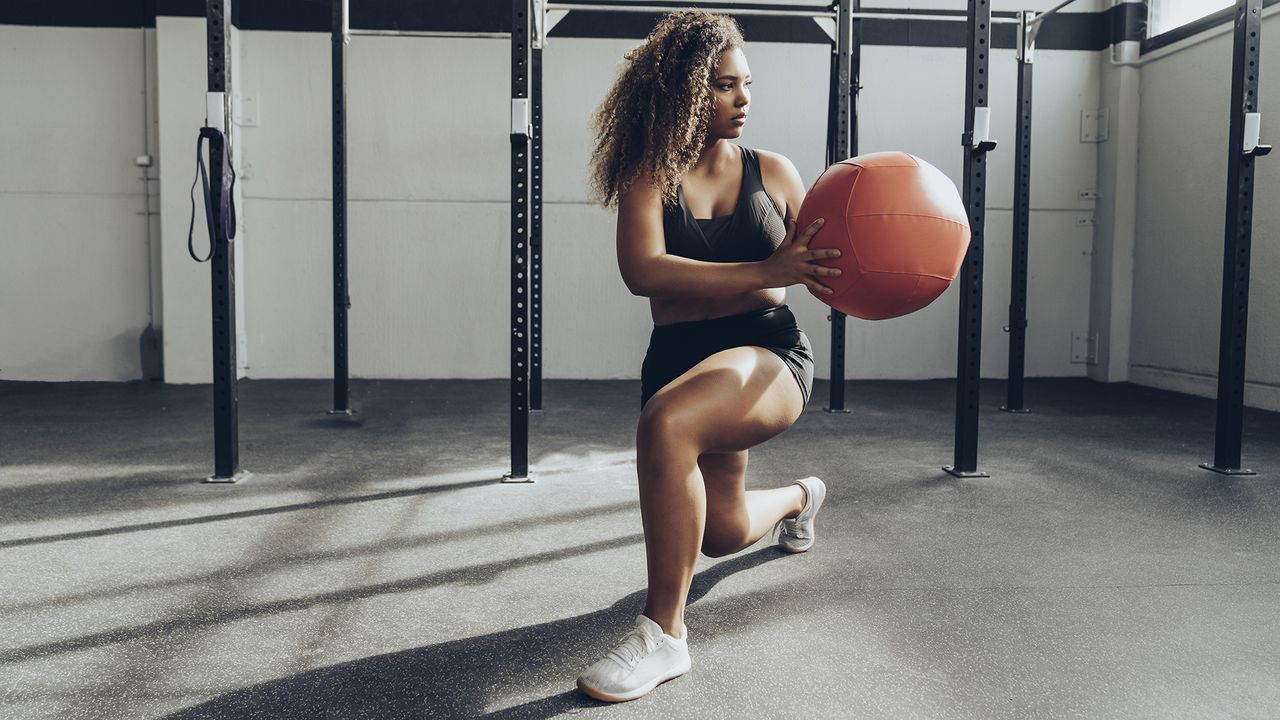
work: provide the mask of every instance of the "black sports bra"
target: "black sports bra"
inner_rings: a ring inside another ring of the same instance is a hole
[[[707,262],[754,262],[769,259],[787,234],[781,211],[763,187],[757,154],[753,151],[740,146],[743,165],[743,178],[737,204],[732,214],[709,219],[696,219],[688,209],[681,186],[677,188],[677,203],[664,208],[664,229],[667,253]]]

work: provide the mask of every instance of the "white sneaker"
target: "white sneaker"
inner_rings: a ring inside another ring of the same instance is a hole
[[[786,552],[795,553],[804,552],[811,548],[816,539],[814,519],[825,498],[826,490],[825,483],[817,477],[809,477],[793,482],[800,485],[806,490],[807,500],[801,512],[795,518],[783,518],[776,527],[781,529],[778,539],[779,546]]]
[[[692,666],[688,649],[688,630],[686,625],[684,638],[678,639],[664,633],[660,625],[641,613],[636,619],[633,628],[602,658],[587,668],[577,680],[577,687],[586,694],[599,700],[610,702],[628,701],[641,697],[663,682],[687,673]]]

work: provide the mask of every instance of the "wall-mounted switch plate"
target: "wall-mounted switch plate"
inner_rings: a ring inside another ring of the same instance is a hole
[[[1088,355],[1088,345],[1086,333],[1082,332],[1071,332],[1070,362],[1074,364],[1079,363],[1085,363]]]
[[[1080,141],[1087,143],[1096,143],[1105,141],[1109,139],[1109,108],[1101,108],[1094,110],[1081,110],[1081,126]]]

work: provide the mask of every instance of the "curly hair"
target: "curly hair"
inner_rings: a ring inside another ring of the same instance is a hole
[[[605,207],[616,208],[619,198],[640,178],[646,176],[662,194],[664,203],[674,203],[680,178],[698,159],[714,115],[715,104],[711,78],[721,53],[745,45],[740,27],[733,18],[700,10],[681,10],[665,14],[644,41],[624,55],[624,63],[615,82],[591,119],[596,138],[591,160],[591,187]]]

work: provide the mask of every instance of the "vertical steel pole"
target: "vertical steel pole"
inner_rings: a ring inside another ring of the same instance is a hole
[[[209,154],[210,190],[208,201],[213,217],[210,241],[213,249],[211,269],[215,471],[206,482],[232,483],[243,477],[239,466],[238,443],[238,403],[235,288],[234,227],[227,226],[233,221],[226,210],[231,206],[230,157],[229,145],[232,92],[230,58],[231,0],[206,0],[206,24],[208,72],[206,121],[210,134]]]
[[[852,13],[858,0],[838,0],[837,36],[833,52],[831,77],[832,89],[831,113],[828,122],[829,132],[827,165],[851,157],[851,122],[854,115],[853,88],[856,78],[853,72],[854,40]],[[825,411],[835,413],[849,413],[845,406],[845,314],[831,307],[828,317],[831,324],[831,340],[829,404]]]
[[[348,310],[350,306],[348,286],[347,233],[346,96],[345,89],[345,50],[349,37],[348,0],[332,0],[332,52],[331,57],[332,79],[332,164],[333,322],[333,364],[334,370],[332,415],[351,415],[349,391]]]
[[[536,411],[542,410],[542,276],[542,214],[543,210],[542,195],[542,51],[541,42],[537,42],[532,50],[532,144],[531,197],[530,213],[531,221],[530,243],[531,259],[530,271],[531,345],[530,401],[531,410]]]
[[[504,476],[504,482],[530,482],[529,471],[529,345],[528,268],[529,264],[531,149],[532,124],[530,104],[531,84],[531,23],[530,0],[512,0],[511,71],[511,257],[510,267],[511,287],[511,355],[510,369],[511,471]]]
[[[1219,364],[1214,462],[1200,464],[1202,468],[1229,475],[1251,475],[1255,472],[1241,467],[1244,393],[1255,158],[1268,154],[1271,148],[1259,143],[1261,118],[1258,108],[1262,0],[1238,0],[1236,7],[1228,157],[1227,198],[1225,225]]]
[[[1009,335],[1007,397],[1001,410],[1013,413],[1026,413],[1024,390],[1027,316],[1027,282],[1029,247],[1029,228],[1031,193],[1031,131],[1033,103],[1032,98],[1034,48],[1030,25],[1035,13],[1027,11],[1020,14],[1019,18],[1017,99],[1018,117],[1016,132],[1011,275],[1011,293],[1008,324],[1003,328]]]
[[[962,140],[965,151],[964,201],[969,213],[971,232],[971,242],[961,269],[954,464],[942,468],[956,477],[988,477],[976,468],[979,410],[983,263],[985,214],[986,154],[997,145],[989,139],[990,117],[988,102],[988,72],[990,48],[990,0],[969,0],[967,28],[966,61],[967,74],[965,131]]]
[[[859,152],[859,145],[858,98],[860,91],[860,74],[861,28],[860,21],[850,18],[849,46],[849,79],[846,85],[849,96],[847,101],[848,113],[847,147],[846,149],[847,157],[857,156]],[[860,12],[860,0],[852,0],[850,4],[850,14]],[[846,158],[837,158],[841,160]]]

